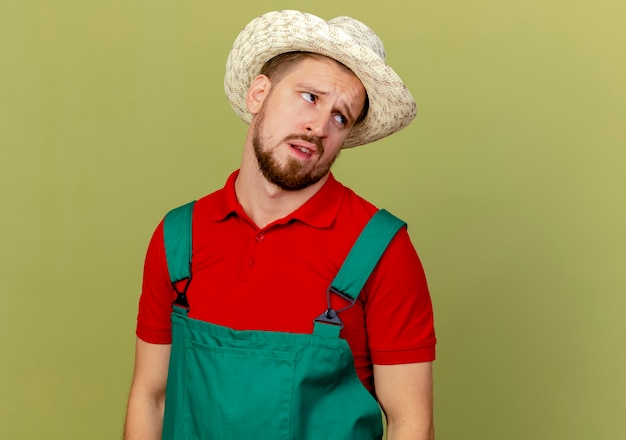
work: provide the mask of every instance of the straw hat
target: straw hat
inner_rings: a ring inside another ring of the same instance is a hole
[[[247,110],[245,96],[252,81],[258,74],[265,62],[280,54],[295,51],[311,52],[327,56],[341,62],[353,71],[365,87],[369,101],[369,110],[366,119],[352,129],[342,148],[354,147],[372,142],[394,133],[407,126],[415,117],[417,109],[413,97],[400,78],[385,62],[385,52],[382,42],[371,29],[359,21],[347,16],[342,16],[326,21],[314,15],[298,11],[286,10],[266,13],[250,22],[240,33],[234,43],[227,60],[224,84],[227,97],[235,111],[244,122],[250,123],[251,115]]]

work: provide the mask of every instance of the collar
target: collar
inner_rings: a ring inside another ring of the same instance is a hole
[[[344,185],[337,181],[331,172],[329,176],[322,188],[300,207],[290,214],[285,217],[274,222],[272,225],[279,224],[286,224],[294,220],[302,222],[316,228],[325,228],[331,226],[340,208],[344,195],[345,189]],[[240,170],[235,170],[228,178],[223,188],[219,193],[219,198],[216,202],[212,217],[216,221],[222,221],[233,214],[242,217],[248,218],[237,200],[235,189],[235,182]]]

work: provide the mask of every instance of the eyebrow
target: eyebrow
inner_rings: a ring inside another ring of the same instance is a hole
[[[303,83],[299,85],[308,90],[314,94],[318,96],[324,96],[328,95],[328,92],[322,91],[309,84]],[[345,101],[341,101],[339,105],[340,105],[341,109],[349,118],[351,123],[354,123],[356,119],[354,117],[349,107]]]

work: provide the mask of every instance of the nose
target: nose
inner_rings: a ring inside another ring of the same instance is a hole
[[[306,123],[306,130],[308,134],[321,138],[327,135],[328,128],[328,124],[330,119],[330,115],[323,111],[316,111],[311,114],[308,119]]]

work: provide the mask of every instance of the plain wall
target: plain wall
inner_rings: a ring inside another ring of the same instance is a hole
[[[372,26],[385,41],[388,61],[403,78],[418,102],[419,116],[407,130],[374,144],[343,152],[335,167],[336,177],[368,199],[404,218],[427,272],[436,314],[439,359],[435,362],[437,439],[503,440],[626,439],[626,299],[625,169],[626,115],[625,2],[602,0],[594,2],[548,0],[427,2],[390,0],[384,2],[256,1],[25,1],[0,3],[0,299],[0,439],[105,439],[120,438],[133,363],[134,330],[144,253],[152,231],[167,210],[219,188],[239,162],[246,128],[228,106],[221,81],[229,48],[240,29],[254,17],[272,9],[300,8],[327,18],[350,14]]]

